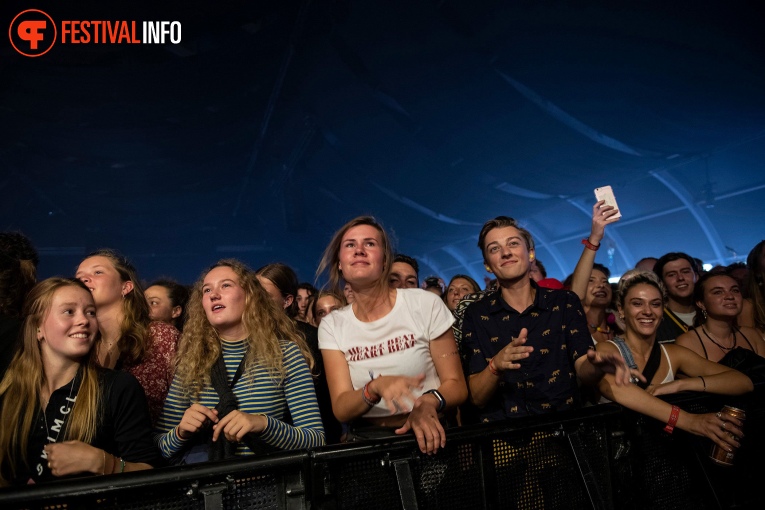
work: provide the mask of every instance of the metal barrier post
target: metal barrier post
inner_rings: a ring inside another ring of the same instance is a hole
[[[393,466],[396,475],[402,506],[402,510],[418,510],[418,506],[414,482],[411,469],[408,458],[404,458],[391,460],[389,455],[387,455],[383,461],[383,465]]]

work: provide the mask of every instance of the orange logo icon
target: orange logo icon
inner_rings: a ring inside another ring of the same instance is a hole
[[[9,37],[12,45],[16,51],[22,55],[29,57],[37,57],[43,55],[49,51],[56,42],[57,35],[57,31],[55,23],[51,17],[45,12],[35,9],[28,9],[18,14],[11,23],[9,30]]]

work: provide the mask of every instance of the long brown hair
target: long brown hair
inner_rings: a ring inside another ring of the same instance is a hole
[[[243,324],[248,334],[247,345],[246,369],[256,364],[262,365],[277,381],[283,381],[285,374],[281,341],[292,341],[299,347],[311,368],[315,363],[303,336],[299,334],[293,321],[273,302],[268,294],[258,281],[254,272],[240,261],[232,259],[224,259],[205,270],[193,288],[187,308],[187,319],[179,344],[176,359],[176,374],[182,387],[192,399],[197,399],[203,387],[210,384],[210,370],[221,354],[221,342],[216,331],[208,320],[203,305],[202,287],[206,276],[212,269],[219,267],[228,267],[237,275],[240,285],[245,293],[245,309],[242,319]]]
[[[291,318],[295,318],[299,312],[297,301],[298,278],[293,269],[287,265],[282,263],[271,263],[256,270],[256,275],[265,278],[275,285],[285,300],[289,296],[293,297],[292,303],[288,307],[284,308],[284,312]]]
[[[377,285],[382,289],[388,287],[393,257],[393,252],[388,234],[379,222],[373,216],[361,216],[352,219],[335,232],[324,252],[316,273],[317,280],[324,272],[328,270],[328,283],[327,288],[335,293],[343,295],[342,283],[342,276],[339,266],[339,254],[343,238],[349,229],[363,225],[370,225],[380,233],[380,240],[383,250],[383,272]]]
[[[59,290],[69,286],[78,287],[90,294],[88,289],[79,279],[49,278],[35,285],[27,296],[23,309],[22,348],[15,356],[0,384],[0,398],[2,405],[0,412],[0,485],[6,485],[18,475],[20,465],[30,466],[26,457],[29,437],[35,417],[39,411],[40,397],[46,376],[43,366],[41,351],[36,332],[49,313],[54,294]],[[82,379],[75,403],[64,428],[61,432],[62,440],[78,440],[88,443],[93,440],[99,420],[98,409],[101,396],[98,380],[97,349],[91,348],[90,353],[81,360],[80,374]]]

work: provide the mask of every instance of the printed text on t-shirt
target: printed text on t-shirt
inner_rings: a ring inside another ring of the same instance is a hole
[[[348,354],[349,361],[358,361],[366,359],[378,357],[387,354],[405,350],[414,347],[416,343],[415,336],[413,333],[398,336],[371,346],[359,346],[349,349]]]

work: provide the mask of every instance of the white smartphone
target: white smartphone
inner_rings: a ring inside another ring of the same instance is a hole
[[[599,187],[594,189],[594,193],[597,201],[605,200],[605,205],[613,206],[615,209],[619,209],[614,195],[612,187],[610,185],[608,186]],[[621,218],[622,215],[620,210],[613,218]]]

